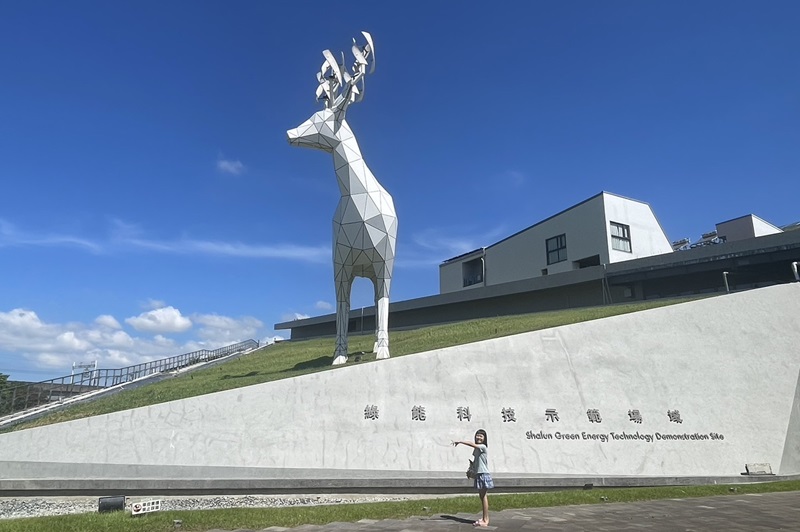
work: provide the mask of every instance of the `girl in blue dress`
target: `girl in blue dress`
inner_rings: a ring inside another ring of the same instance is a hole
[[[485,430],[480,429],[475,432],[474,442],[464,441],[453,441],[451,445],[456,446],[460,444],[469,446],[473,448],[473,464],[472,469],[474,473],[474,486],[478,491],[482,506],[483,513],[482,518],[474,522],[472,526],[481,527],[488,526],[489,522],[488,489],[494,488],[494,484],[488,468],[488,438]]]

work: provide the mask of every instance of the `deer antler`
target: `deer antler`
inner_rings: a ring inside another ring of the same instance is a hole
[[[355,61],[352,67],[352,73],[345,69],[343,52],[341,64],[337,61],[329,50],[324,50],[323,55],[325,59],[317,76],[319,86],[316,91],[317,100],[323,100],[328,109],[340,108],[345,109],[349,104],[363,100],[365,85],[364,78],[367,72],[368,65],[370,74],[375,71],[375,57],[374,46],[371,35],[367,32],[361,31],[367,43],[360,47],[354,37],[352,49]]]

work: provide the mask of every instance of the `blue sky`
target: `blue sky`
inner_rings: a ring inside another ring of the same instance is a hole
[[[377,69],[366,81],[366,99],[350,108],[347,116],[372,171],[393,196],[400,226],[392,298],[397,301],[438,293],[438,264],[449,257],[489,244],[604,190],[650,203],[670,239],[696,238],[722,221],[751,213],[779,226],[798,221],[800,150],[800,2],[709,1],[437,2],[97,1],[3,2],[0,35],[0,371],[20,380],[42,380],[70,373],[71,363],[98,360],[100,367],[117,367],[250,338],[265,340],[281,334],[272,325],[295,317],[332,313],[331,219],[339,197],[330,155],[289,147],[284,134],[322,107],[313,100],[323,49],[349,52],[351,38],[368,29],[375,39]],[[371,284],[361,279],[354,285],[353,308],[371,304]]]

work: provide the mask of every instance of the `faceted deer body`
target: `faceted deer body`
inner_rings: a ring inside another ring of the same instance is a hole
[[[291,145],[318,149],[332,154],[341,197],[333,219],[333,258],[337,308],[336,323],[336,342],[333,365],[347,362],[348,344],[348,330],[351,288],[355,277],[364,277],[372,280],[375,288],[376,322],[376,335],[374,350],[378,359],[389,358],[388,315],[391,281],[395,255],[397,228],[397,218],[391,196],[379,183],[365,163],[355,137],[345,119],[345,112],[349,104],[360,100],[363,95],[363,76],[366,70],[367,58],[374,54],[371,37],[365,32],[368,43],[364,48],[352,47],[356,58],[353,76],[341,70],[328,51],[322,52],[326,59],[318,79],[320,84],[317,94],[327,106],[298,127],[286,132]]]

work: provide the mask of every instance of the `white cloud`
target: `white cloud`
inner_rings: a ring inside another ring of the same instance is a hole
[[[172,307],[151,310],[126,320],[128,324],[132,321],[148,333],[158,333],[153,336],[138,337],[129,335],[112,316],[105,314],[86,324],[76,323],[46,323],[33,310],[17,308],[7,312],[0,312],[0,360],[14,368],[11,373],[24,372],[26,368],[35,373],[45,370],[53,376],[69,375],[73,363],[98,361],[99,368],[118,368],[178,355],[201,349],[214,349],[240,341],[261,336],[263,324],[258,319],[251,317],[232,318],[220,315],[199,315],[188,318]],[[196,337],[183,343],[164,335],[177,330],[186,330],[186,324],[191,327],[194,320],[200,326]]]
[[[218,171],[225,173],[235,175],[239,175],[244,172],[246,168],[242,162],[238,160],[234,160],[218,159],[216,165]]]
[[[130,366],[139,363],[131,355],[120,350],[108,349],[103,361],[103,367],[110,368],[120,368]]]
[[[18,352],[15,348],[20,345],[26,346],[26,350],[41,352],[56,350],[57,337],[68,329],[68,327],[51,325],[42,322],[34,311],[25,309],[14,309],[8,312],[0,312],[0,349],[14,353]]]
[[[111,315],[99,315],[95,320],[95,324],[112,329],[121,329],[122,327],[120,323]]]
[[[104,325],[99,329],[88,329],[82,332],[82,337],[92,345],[99,348],[131,348],[134,344],[134,340],[125,331],[119,330],[110,331]]]
[[[122,348],[125,347],[131,348],[134,344],[134,341],[126,332],[122,331],[117,331],[105,340],[101,345],[106,346],[110,346]]]
[[[281,322],[285,322],[302,319],[306,319],[310,317],[310,315],[294,312],[286,313],[281,316]]]
[[[199,239],[183,238],[161,240],[148,238],[140,226],[115,219],[113,220],[108,239],[92,241],[78,236],[64,235],[30,235],[16,231],[12,225],[0,219],[0,248],[14,246],[37,246],[42,247],[69,246],[82,248],[93,253],[144,251],[168,254],[214,256],[262,259],[281,259],[315,263],[330,263],[331,247],[327,245],[312,246],[291,244],[254,244],[236,241],[216,241]]]
[[[0,313],[0,324],[6,325],[28,331],[42,328],[44,325],[34,311],[23,309],[15,309],[6,313]]]
[[[142,313],[138,316],[128,318],[124,321],[139,331],[154,333],[177,333],[184,332],[192,327],[192,323],[190,319],[183,316],[179,310],[171,306],[167,306]]]
[[[143,307],[145,308],[153,310],[162,308],[167,306],[166,302],[160,300],[149,298]]]
[[[460,227],[456,228],[432,228],[419,232],[412,236],[414,243],[428,251],[435,251],[444,260],[483,247],[493,244],[496,240],[504,235],[504,228],[500,227],[482,231],[473,230],[469,227]]]
[[[54,368],[63,367],[65,363],[65,358],[62,354],[52,353],[38,353],[35,358],[41,367],[50,368]]]
[[[158,240],[143,238],[140,233],[126,232],[113,233],[114,243],[117,247],[133,248],[169,254],[224,256],[248,258],[286,259],[317,263],[325,263],[330,261],[331,251],[329,246],[306,246],[291,244],[263,245],[238,242],[232,242],[201,240],[185,238],[174,240]]]
[[[110,221],[111,227],[108,229],[112,240],[117,240],[135,239],[142,235],[144,232],[140,225],[127,222],[114,217]]]
[[[171,347],[175,346],[175,341],[171,339],[160,334],[154,336],[153,340],[155,344],[161,347]]]
[[[320,300],[315,303],[315,308],[321,310],[331,310],[334,308],[332,304],[326,301],[324,301]]]
[[[100,253],[104,251],[102,246],[98,244],[88,240],[68,235],[50,234],[32,234],[23,232],[16,229],[12,224],[0,219],[0,248],[14,246],[18,247],[25,246],[48,247],[75,247],[82,248],[94,253]]]
[[[73,331],[68,331],[58,335],[56,338],[56,346],[64,350],[71,351],[85,351],[91,347],[90,343],[77,337]]]
[[[254,338],[263,327],[263,323],[258,319],[251,317],[234,318],[212,314],[192,315],[193,321],[200,326],[198,333],[198,337],[210,344],[227,345]]]
[[[272,246],[250,245],[239,243],[185,240],[175,243],[174,251],[216,255],[257,258],[270,258],[293,259],[315,262],[329,262],[331,253],[330,248],[326,246],[319,246],[315,247],[287,244]]]

